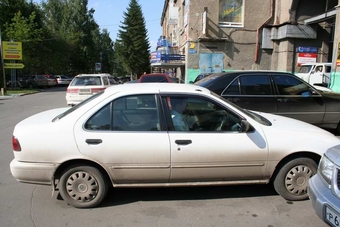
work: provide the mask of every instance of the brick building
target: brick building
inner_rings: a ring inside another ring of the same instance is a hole
[[[167,49],[164,53],[185,56],[181,58],[173,58],[178,61],[157,61],[151,64],[154,68],[172,70],[187,83],[194,80],[198,74],[203,73],[245,69],[254,69],[275,70],[293,72],[297,71],[299,63],[311,61],[322,62],[331,62],[335,57],[338,46],[340,25],[336,26],[338,9],[340,0],[165,0],[161,21],[163,36],[167,41]]]

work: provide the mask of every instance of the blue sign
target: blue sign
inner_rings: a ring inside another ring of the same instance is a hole
[[[297,52],[300,53],[318,53],[318,47],[304,47],[300,46],[298,47],[297,48]]]

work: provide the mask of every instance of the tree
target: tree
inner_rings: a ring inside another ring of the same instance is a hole
[[[149,64],[150,66],[149,58],[150,54],[149,52],[150,46],[147,32],[145,24],[145,20],[142,13],[141,7],[136,0],[130,0],[130,2],[126,12],[123,13],[124,20],[118,32],[118,37],[115,44],[115,51],[118,62],[122,64],[123,68],[128,72],[134,77],[139,76],[144,72],[149,70]]]

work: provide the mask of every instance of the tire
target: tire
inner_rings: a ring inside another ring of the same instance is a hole
[[[28,84],[28,88],[31,89],[35,88],[34,87],[33,84],[29,83],[31,84]]]
[[[291,201],[295,201],[308,199],[307,189],[308,187],[308,182],[309,178],[316,174],[317,170],[317,163],[313,160],[309,158],[298,158],[290,161],[285,164],[279,171],[274,180],[274,187],[278,194],[287,200]]]
[[[64,200],[70,205],[77,208],[91,208],[95,207],[100,204],[105,197],[107,193],[108,189],[108,184],[107,182],[99,170],[93,167],[89,166],[73,166],[66,170],[62,175],[60,179],[59,186],[60,194]]]

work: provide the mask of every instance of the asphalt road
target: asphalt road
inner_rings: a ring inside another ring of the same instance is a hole
[[[192,227],[223,226],[234,226],[251,227],[255,226],[272,227],[318,227],[327,226],[315,214],[310,201],[288,202],[276,193],[271,185],[257,185],[217,187],[160,188],[146,189],[111,189],[106,199],[100,207],[92,209],[77,209],[69,206],[56,195],[51,198],[51,187],[18,183],[11,175],[9,168],[9,164],[13,157],[11,141],[12,133],[16,123],[33,114],[53,108],[66,106],[65,95],[65,88],[50,88],[41,93],[8,99],[0,99],[0,150],[1,154],[0,165],[0,227],[29,227],[33,226],[46,227],[71,227],[114,226],[121,227],[140,226],[150,227],[154,226],[171,227],[177,227],[188,226]]]

